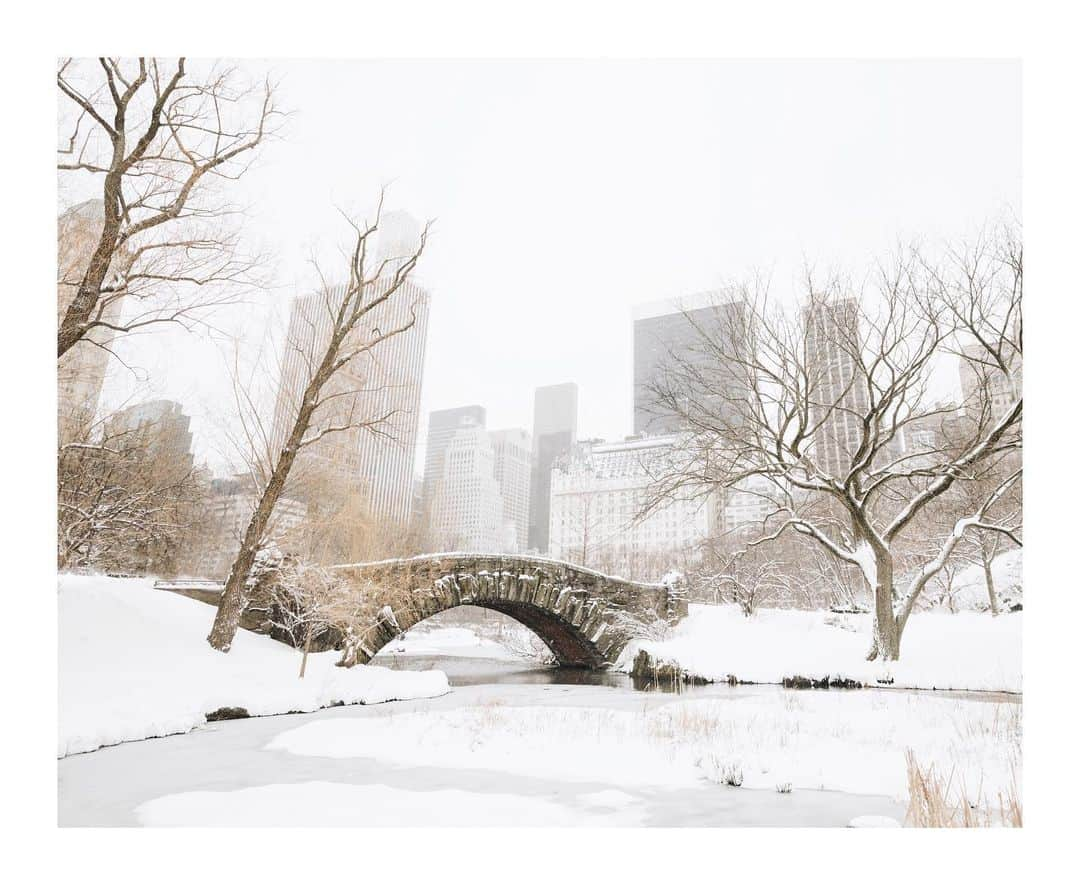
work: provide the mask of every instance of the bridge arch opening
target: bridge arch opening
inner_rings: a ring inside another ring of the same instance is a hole
[[[389,658],[406,657],[457,657],[507,662],[511,661],[540,666],[555,664],[557,660],[549,645],[534,631],[517,620],[495,609],[471,604],[463,604],[434,614],[418,622],[400,637],[399,641],[388,643],[377,655],[373,663],[380,664]]]
[[[537,638],[550,654],[551,658],[558,666],[574,668],[596,668],[604,666],[607,662],[599,650],[580,629],[537,606],[519,602],[484,600],[454,605],[420,618],[407,626],[396,612],[394,619],[397,623],[392,636],[384,636],[385,642],[377,649],[368,646],[374,653],[373,658],[382,653],[395,639],[419,626],[460,623],[457,619],[444,621],[444,616],[460,613],[466,615],[471,611],[496,613],[523,627],[527,633]]]

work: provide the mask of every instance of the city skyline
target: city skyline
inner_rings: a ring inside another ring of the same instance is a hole
[[[676,829],[759,828],[1023,828],[1043,819],[1023,694],[1031,685],[1029,624],[1044,604],[1041,520],[1030,546],[1027,442],[1041,438],[1024,405],[1023,336],[1025,250],[1039,305],[1063,286],[1040,275],[1046,251],[1028,173],[1044,171],[1030,119],[1041,86],[1026,53],[952,54],[941,9],[918,23],[946,53],[775,59],[603,55],[585,33],[589,14],[577,8],[561,30],[581,44],[577,56],[283,57],[57,57],[54,86],[27,67],[29,83],[55,90],[57,207],[56,395],[54,520],[52,686],[30,688],[55,708],[31,717],[56,727],[30,743],[56,752],[56,781],[36,790],[45,827],[485,828]],[[724,15],[679,22],[696,39],[728,32]],[[434,18],[412,15],[402,34],[418,44]],[[360,38],[393,39],[363,8]],[[797,24],[807,46],[815,29],[772,15],[763,31]],[[908,25],[908,10],[882,17],[879,34]],[[526,24],[536,32],[559,17],[544,6]],[[613,33],[634,13],[619,7],[603,17]],[[36,123],[15,138],[34,161]],[[628,882],[668,878],[635,865]],[[651,9],[654,34],[673,17]]]
[[[839,62],[501,63],[290,62],[267,66],[282,76],[283,99],[305,108],[287,142],[268,148],[268,161],[238,183],[238,200],[249,207],[252,244],[274,254],[277,284],[240,309],[214,315],[226,335],[210,340],[167,330],[121,342],[120,357],[155,380],[148,394],[182,400],[192,414],[197,457],[227,473],[221,426],[228,424],[229,398],[218,380],[231,360],[228,334],[283,327],[288,299],[313,287],[312,256],[331,271],[343,233],[334,205],[369,212],[382,184],[391,183],[387,204],[436,221],[416,280],[434,293],[421,415],[462,402],[484,402],[492,426],[527,427],[533,388],[570,379],[580,386],[582,436],[615,439],[632,434],[632,323],[635,304],[716,288],[759,271],[769,277],[776,298],[788,298],[800,283],[804,266],[857,274],[873,259],[916,235],[928,243],[977,233],[986,220],[1019,214],[1019,76],[1008,62]],[[345,90],[377,76],[383,85],[370,95],[371,113],[386,123],[387,139],[365,139],[318,88],[328,74]],[[107,382],[111,402],[129,400],[134,381],[117,365]],[[679,133],[679,163],[660,167],[646,160],[669,150],[672,133]],[[911,135],[927,130],[939,133],[931,147]],[[539,275],[541,242],[554,265]],[[60,196],[69,206],[85,195],[71,189]],[[643,131],[638,124],[644,112],[655,124]],[[325,159],[315,166],[305,162],[314,150]],[[960,389],[951,368],[945,387]],[[535,173],[523,180],[516,171],[527,165]],[[504,112],[495,119],[487,111],[493,102]],[[599,103],[606,109],[602,120],[591,117]],[[746,170],[769,168],[768,178]]]

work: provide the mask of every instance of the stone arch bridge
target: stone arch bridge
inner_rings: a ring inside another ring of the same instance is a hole
[[[673,624],[687,614],[687,602],[679,587],[667,583],[645,584],[609,576],[569,563],[523,555],[438,554],[404,559],[340,566],[334,568],[362,594],[380,596],[388,589],[389,603],[376,612],[368,629],[346,639],[342,667],[369,662],[381,648],[424,619],[459,605],[471,605],[500,611],[531,629],[548,645],[560,666],[597,669],[614,663],[628,642],[658,622]]]

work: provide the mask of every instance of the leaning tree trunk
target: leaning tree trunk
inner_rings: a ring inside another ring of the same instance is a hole
[[[247,584],[273,510],[284,487],[285,481],[295,457],[296,447],[289,445],[284,449],[276,467],[260,498],[259,502],[246,530],[240,550],[228,576],[211,631],[207,638],[210,645],[218,651],[228,652],[239,626],[240,620],[247,605]]]

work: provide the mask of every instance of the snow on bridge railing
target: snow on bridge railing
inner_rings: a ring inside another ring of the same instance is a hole
[[[224,582],[208,580],[194,579],[163,579],[154,581],[154,588],[164,590],[196,589],[215,590],[222,590],[224,587]]]
[[[499,553],[454,551],[444,553],[422,554],[410,557],[392,558],[367,562],[347,563],[335,565],[333,569],[366,568],[384,567],[450,559],[459,560],[509,560],[542,566],[553,566],[572,570],[602,579],[630,584],[646,588],[657,589],[669,587],[670,582],[644,582],[616,575],[611,575],[571,562],[529,554]]]

